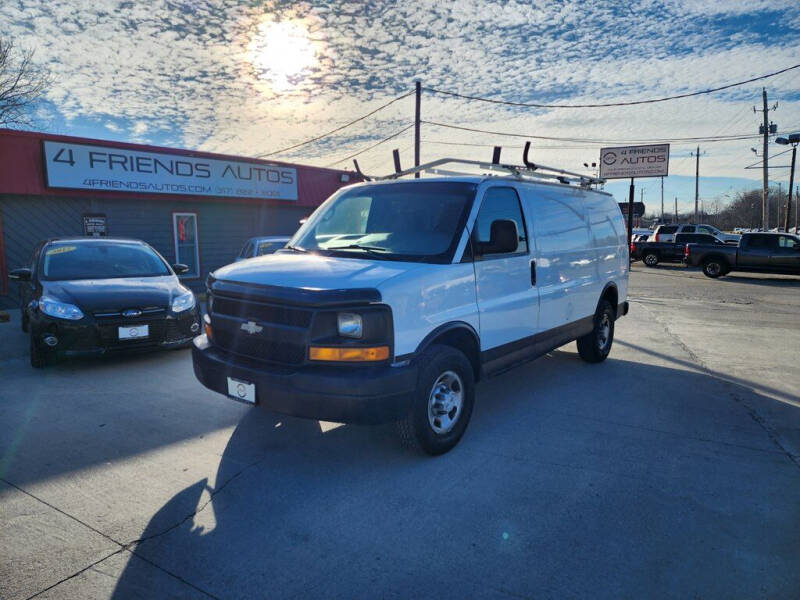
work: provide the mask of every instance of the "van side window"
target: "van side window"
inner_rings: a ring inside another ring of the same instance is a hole
[[[688,226],[684,226],[682,230],[682,233],[694,233],[695,231],[695,226],[691,225],[686,225]]]
[[[507,256],[511,254],[526,254],[528,250],[525,224],[516,190],[506,187],[491,187],[486,192],[475,223],[472,239],[474,254],[478,256]],[[512,220],[516,223],[518,235],[518,242],[516,250],[510,253],[501,253],[492,252],[490,241],[491,223],[497,220]]]

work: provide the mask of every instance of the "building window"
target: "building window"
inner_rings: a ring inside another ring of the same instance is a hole
[[[175,257],[176,263],[184,264],[189,267],[188,271],[181,277],[185,278],[200,278],[199,248],[197,230],[197,217],[196,213],[173,213],[173,232],[175,248]]]

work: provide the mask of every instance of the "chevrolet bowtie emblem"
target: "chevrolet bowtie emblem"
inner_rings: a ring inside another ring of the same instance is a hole
[[[255,334],[261,332],[263,329],[263,327],[252,321],[245,322],[241,326],[241,330],[245,331],[250,334]]]

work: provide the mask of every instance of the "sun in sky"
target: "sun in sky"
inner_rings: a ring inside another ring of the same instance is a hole
[[[318,43],[310,38],[308,26],[304,20],[287,20],[278,22],[268,18],[258,25],[248,47],[249,58],[260,80],[268,83],[273,92],[284,92],[290,90],[306,76],[317,63]]]

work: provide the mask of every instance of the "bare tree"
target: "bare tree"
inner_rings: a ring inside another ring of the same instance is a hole
[[[52,82],[50,72],[46,69],[36,65],[33,60],[33,50],[16,50],[13,41],[0,39],[0,127],[22,127],[31,125],[33,121],[31,113],[33,107]]]

